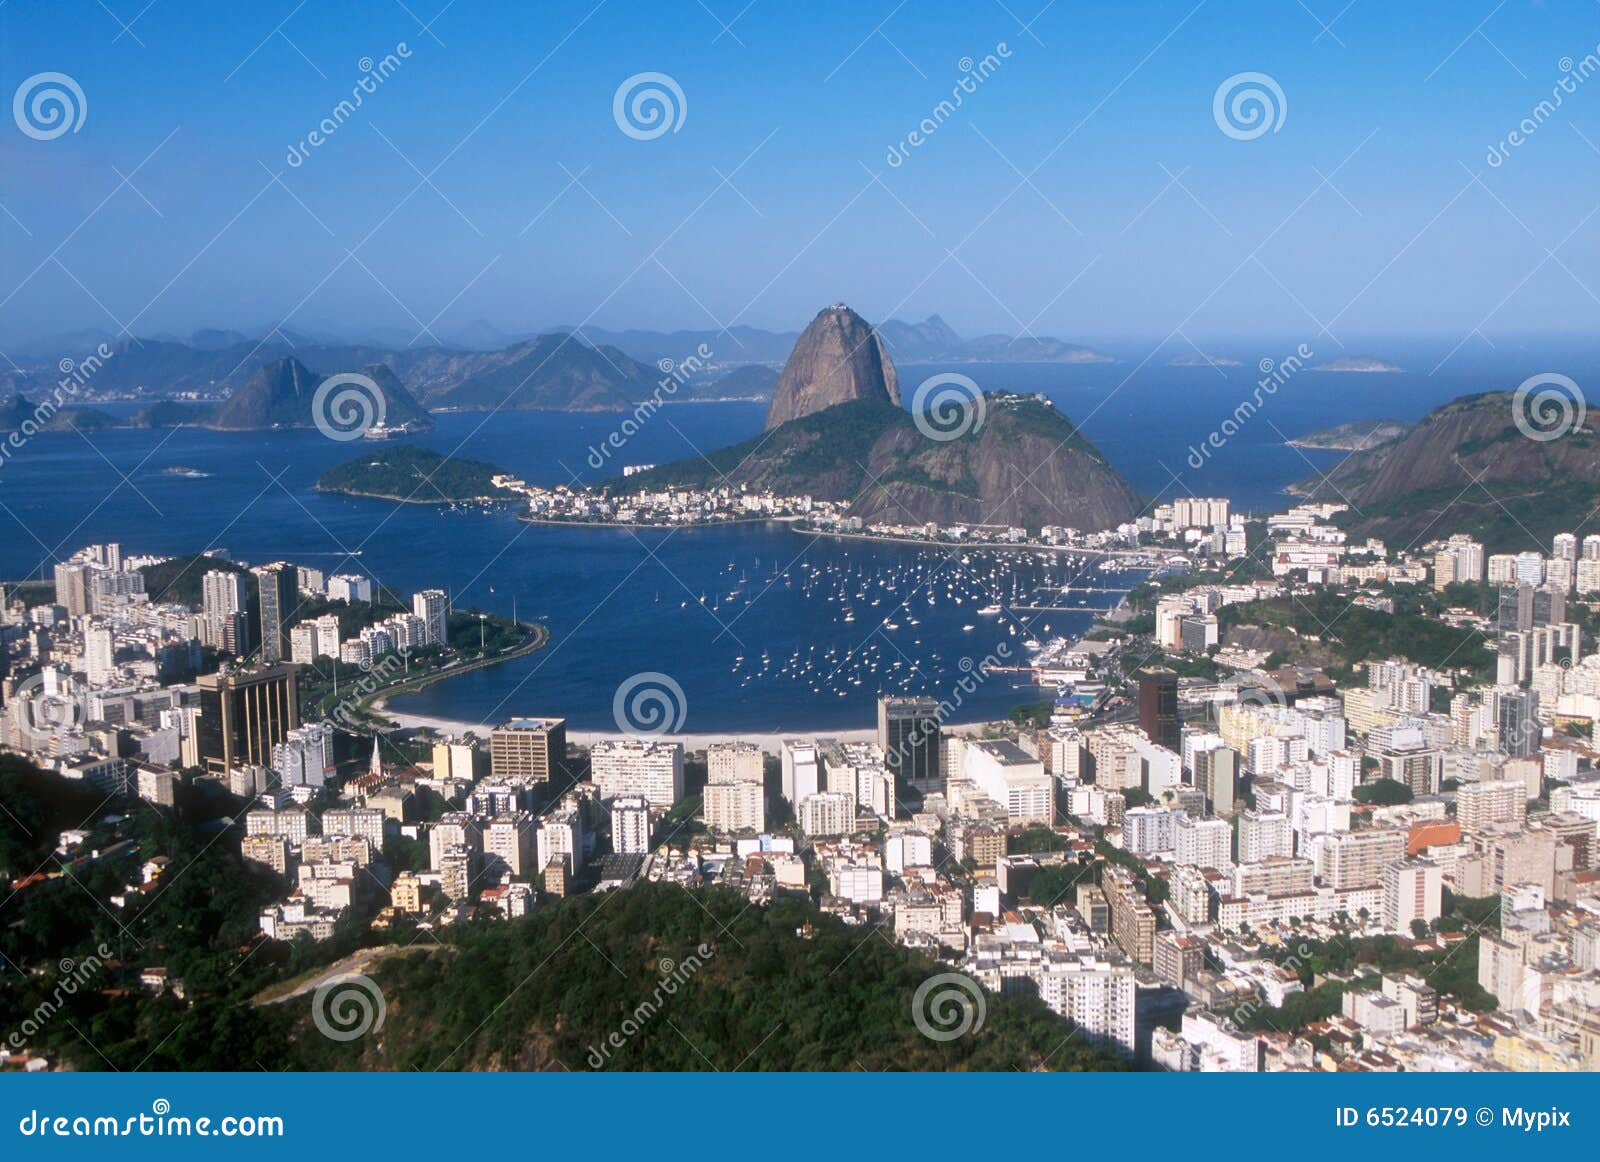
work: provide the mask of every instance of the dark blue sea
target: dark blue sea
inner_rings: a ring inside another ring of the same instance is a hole
[[[531,657],[443,683],[397,704],[415,713],[482,722],[517,715],[562,715],[577,729],[611,729],[617,687],[641,671],[668,674],[684,691],[683,731],[838,730],[871,726],[878,692],[912,690],[950,698],[980,660],[1004,647],[1019,659],[1026,639],[1081,631],[1114,593],[1081,591],[1125,587],[1136,577],[1090,571],[1079,560],[1030,554],[928,553],[903,545],[806,537],[771,523],[673,532],[549,527],[519,522],[511,510],[449,510],[319,494],[311,488],[317,475],[371,445],[334,442],[313,431],[237,434],[181,429],[36,435],[0,468],[0,577],[34,577],[84,544],[118,539],[129,553],[179,554],[219,548],[248,563],[284,559],[334,572],[362,571],[398,592],[443,586],[457,603],[548,622],[553,641]],[[938,370],[968,374],[986,390],[1043,391],[1074,419],[1137,488],[1149,495],[1224,495],[1251,509],[1282,507],[1285,485],[1337,462],[1339,454],[1299,452],[1283,439],[1346,420],[1389,416],[1414,420],[1438,403],[1466,392],[1515,386],[1520,376],[1298,373],[1195,471],[1190,452],[1229,415],[1261,375],[1253,362],[1234,368],[1145,366],[1133,359],[1105,366],[979,365],[901,368],[903,394]],[[765,407],[748,403],[703,403],[665,407],[600,471],[588,462],[621,417],[518,412],[443,415],[417,444],[502,466],[538,483],[599,479],[630,463],[658,463],[731,444],[761,430]],[[1035,692],[998,676],[961,695],[961,720],[999,715]],[[1016,613],[1018,604],[1053,608],[1045,613]]]

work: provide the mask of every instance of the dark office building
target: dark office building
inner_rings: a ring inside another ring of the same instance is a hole
[[[895,782],[897,802],[907,802],[907,789],[915,792],[917,796],[943,792],[944,784],[941,757],[941,729],[937,704],[932,698],[883,696],[878,699],[878,743],[885,755],[886,764]]]
[[[253,569],[259,588],[260,648],[259,661],[269,664],[284,661],[290,657],[290,620],[297,607],[298,596],[297,573],[294,566],[280,562]]]
[[[200,713],[197,724],[197,746],[200,762],[208,774],[223,775],[237,766],[271,764],[273,747],[299,726],[296,672],[292,665],[280,665],[233,669],[198,677]]]
[[[1138,677],[1139,687],[1139,725],[1151,741],[1175,751],[1181,751],[1181,725],[1178,708],[1178,677],[1173,671],[1162,668],[1141,670]]]
[[[1526,630],[1559,624],[1565,620],[1565,594],[1557,589],[1524,585],[1501,587],[1498,605],[1498,622],[1500,631]]]

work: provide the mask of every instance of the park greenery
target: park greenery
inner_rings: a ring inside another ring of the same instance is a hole
[[[1035,999],[985,995],[982,1026],[951,1042],[932,1041],[916,1029],[911,997],[941,966],[890,941],[871,939],[798,897],[755,908],[736,891],[651,884],[551,902],[518,921],[461,924],[426,935],[405,927],[378,934],[352,919],[322,943],[266,941],[255,928],[258,910],[284,891],[273,873],[240,858],[236,823],[198,802],[172,810],[113,802],[8,756],[0,758],[0,784],[10,815],[0,813],[0,860],[9,880],[42,874],[12,893],[0,929],[7,983],[0,991],[0,1028],[29,1027],[28,1047],[79,1069],[155,1070],[348,1069],[705,1069],[1007,1069],[1114,1070],[1128,1068],[1120,1054],[1093,1045]],[[315,980],[343,957],[384,940],[411,948],[368,969],[384,993],[388,1016],[382,1035],[340,1044],[317,1035],[312,1023],[312,988],[284,999],[293,985]],[[51,853],[58,830],[82,827],[99,858],[72,859]],[[140,988],[141,972],[158,965],[183,989],[150,996]],[[627,1020],[637,1028],[621,1047],[591,1056]],[[156,852],[171,859],[150,884],[133,889]],[[70,993],[61,989],[62,961],[71,958],[84,968]],[[414,866],[421,853],[395,847],[396,863]]]

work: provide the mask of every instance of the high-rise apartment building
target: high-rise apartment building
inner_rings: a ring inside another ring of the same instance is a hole
[[[759,833],[765,829],[764,793],[760,782],[747,781],[732,783],[709,783],[703,793],[703,814],[705,826],[712,832],[727,834],[750,831]]]
[[[263,664],[280,662],[291,658],[290,623],[297,608],[298,596],[297,574],[293,566],[280,562],[252,569],[258,587],[259,625],[259,655]]]
[[[206,645],[243,657],[250,650],[250,637],[245,619],[245,589],[243,576],[235,571],[211,570],[202,577],[201,636]]]
[[[1375,829],[1319,836],[1316,863],[1317,875],[1323,882],[1337,891],[1361,888],[1381,887],[1385,870],[1405,857],[1407,832],[1396,829]]]
[[[565,773],[567,743],[564,718],[514,718],[493,729],[490,735],[491,774],[494,779],[524,783],[547,782]]]
[[[1457,820],[1464,831],[1481,832],[1503,824],[1513,824],[1520,829],[1526,823],[1528,795],[1527,786],[1519,779],[1500,779],[1464,785],[1458,789],[1456,798]]]
[[[424,622],[424,644],[443,646],[448,644],[448,624],[449,602],[445,591],[441,589],[426,589],[413,594],[413,614]]]
[[[712,744],[707,748],[707,774],[708,784],[726,784],[752,781],[760,783],[764,778],[764,754],[755,743],[740,741],[732,741]]]
[[[1102,885],[1110,911],[1111,935],[1126,955],[1139,964],[1149,965],[1153,962],[1154,943],[1157,921],[1155,913],[1146,899],[1142,888],[1129,869],[1108,865],[1105,869]]]
[[[84,649],[85,671],[91,686],[100,686],[109,682],[116,673],[114,636],[111,627],[102,625],[90,625],[84,631]]]
[[[818,749],[815,743],[801,740],[787,739],[781,743],[782,788],[783,797],[796,806],[807,797],[821,790],[821,775]]]
[[[507,873],[516,878],[526,878],[533,875],[536,850],[535,819],[528,811],[494,817],[484,829],[483,844],[486,864],[494,877]]]
[[[82,617],[90,611],[90,567],[82,562],[65,562],[56,564],[54,568],[56,603],[65,607],[69,617]]]
[[[1407,934],[1415,921],[1430,924],[1442,914],[1442,868],[1424,860],[1408,859],[1391,864],[1384,869],[1382,877],[1385,928]]]
[[[650,821],[650,801],[642,795],[624,795],[616,798],[610,803],[612,849],[616,854],[647,854],[650,849],[651,826]]]
[[[683,797],[683,744],[655,739],[624,738],[596,742],[591,749],[591,778],[603,801],[623,796],[642,796],[655,808],[670,809]]]
[[[284,740],[273,747],[271,767],[279,773],[281,781],[285,786],[302,785],[321,788],[334,773],[333,727],[330,723],[322,722],[307,725],[288,732]]]

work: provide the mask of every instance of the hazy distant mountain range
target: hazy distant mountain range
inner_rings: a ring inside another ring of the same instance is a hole
[[[375,335],[354,343],[323,335],[275,329],[260,339],[232,330],[205,329],[184,338],[158,337],[120,340],[93,330],[43,340],[12,354],[24,367],[0,380],[0,396],[42,397],[58,381],[57,362],[68,357],[80,363],[104,343],[113,353],[85,384],[76,402],[118,398],[222,400],[268,366],[292,357],[312,374],[324,376],[382,364],[423,408],[490,409],[621,410],[650,395],[661,379],[663,360],[679,365],[702,350],[711,352],[706,371],[679,398],[771,395],[777,376],[744,368],[779,367],[789,356],[800,334],[737,326],[726,331],[562,330],[530,335],[508,335],[482,323],[463,332],[451,345],[413,346],[397,335]],[[1113,356],[1059,339],[992,335],[963,340],[936,314],[918,324],[892,320],[874,328],[881,348],[901,362],[1038,361],[1073,363],[1112,362]]]

